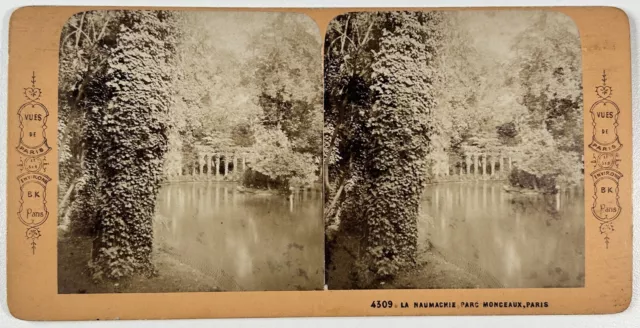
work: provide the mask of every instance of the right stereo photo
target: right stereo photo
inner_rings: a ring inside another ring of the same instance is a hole
[[[583,117],[581,46],[577,27],[569,17],[559,12],[536,10],[510,10],[470,11],[392,11],[347,13],[333,18],[327,29],[324,46],[324,107],[323,174],[326,276],[327,289],[419,289],[583,287],[585,283]]]

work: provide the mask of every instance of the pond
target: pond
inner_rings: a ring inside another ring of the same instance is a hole
[[[254,194],[240,192],[235,183],[187,182],[163,185],[158,197],[154,231],[156,247],[168,253],[177,260],[214,278],[220,289],[225,291],[296,290],[309,290],[322,289],[324,284],[324,242],[321,193],[312,191],[299,192],[293,196]]]
[[[582,186],[562,191],[556,195],[528,195],[508,193],[503,188],[504,182],[472,182],[435,184],[427,186],[421,204],[419,223],[419,244],[424,249],[429,243],[449,261],[469,271],[473,271],[487,278],[491,287],[520,288],[545,287],[584,287],[584,194]]]

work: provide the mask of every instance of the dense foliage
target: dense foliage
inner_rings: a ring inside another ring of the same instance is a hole
[[[301,186],[300,181],[313,181],[319,174],[316,163],[321,156],[322,106],[322,85],[320,63],[320,44],[315,27],[304,15],[278,14],[271,15],[195,13],[178,17],[178,30],[182,32],[178,49],[175,96],[175,104],[172,110],[169,153],[165,163],[168,173],[181,170],[198,161],[198,150],[194,145],[204,146],[212,154],[247,154],[251,169],[242,179],[246,184],[255,187],[287,188],[291,185]],[[287,142],[276,146],[278,155],[265,153],[258,141],[281,132],[285,134]],[[239,47],[234,40],[225,40],[229,31],[220,27],[234,19],[246,25],[237,27],[246,39]],[[302,178],[300,166],[316,167]]]
[[[58,135],[60,176],[61,180],[59,193],[62,198],[59,207],[62,223],[76,233],[83,234],[91,234],[95,233],[96,213],[95,197],[97,190],[97,160],[99,152],[98,140],[102,134],[99,108],[103,107],[108,99],[105,84],[107,61],[115,41],[114,36],[122,12],[112,11],[90,11],[73,16],[63,28],[60,49],[59,92]]]
[[[243,184],[249,187],[263,189],[277,189],[285,191],[295,187],[312,185],[315,181],[318,164],[311,154],[298,152],[294,150],[292,143],[284,132],[278,129],[261,128],[255,132],[255,141],[253,146],[256,150],[251,153],[249,160],[253,163],[249,170],[244,173],[243,180]]]
[[[580,45],[577,30],[571,19],[561,14],[539,13],[517,13],[501,15],[499,19],[513,27],[513,32],[497,34],[493,36],[482,29],[497,26],[495,14],[484,16],[470,13],[449,13],[444,20],[444,39],[442,52],[448,55],[441,57],[438,64],[442,73],[442,83],[438,91],[439,106],[435,112],[436,130],[434,138],[435,150],[430,156],[433,162],[448,158],[454,162],[462,160],[466,153],[492,154],[501,153],[512,158],[519,170],[541,178],[549,174],[560,179],[552,183],[566,186],[581,182],[579,153],[583,150],[581,77],[580,72]],[[556,159],[556,165],[547,165],[537,159],[551,153]],[[512,34],[508,39],[502,34]]]
[[[331,146],[337,145],[334,168],[341,177],[339,184],[352,183],[346,189],[339,217],[331,219],[330,225],[335,225],[337,220],[341,221],[341,232],[363,236],[361,246],[364,251],[356,258],[355,273],[358,277],[356,283],[365,285],[375,280],[391,277],[401,269],[416,263],[418,203],[421,195],[426,156],[428,152],[432,127],[431,112],[435,105],[433,90],[435,58],[439,40],[437,29],[439,15],[435,13],[405,12],[389,12],[376,16],[365,14],[350,14],[337,18],[327,38],[326,81],[326,103],[331,106],[325,120],[336,131],[330,138]],[[372,39],[350,46],[349,51],[368,59],[353,62],[353,68],[344,68],[345,55],[342,44],[328,38],[335,36],[339,39],[348,28],[358,29],[363,26]],[[357,128],[344,135],[346,124]],[[342,197],[339,192],[332,197]]]
[[[513,183],[514,179],[510,179],[513,186],[550,192],[555,192],[560,188],[575,184],[582,181],[580,158],[583,152],[583,102],[581,88],[581,66],[579,42],[575,26],[564,15],[557,18],[540,15],[516,40],[513,47],[525,59],[513,65],[517,73],[522,91],[522,103],[528,110],[517,126],[519,141],[516,156],[518,162],[518,170],[512,173],[512,177],[516,177],[518,181],[527,180],[525,176],[532,175],[537,182],[533,184]]]
[[[99,218],[91,266],[95,277],[122,278],[136,272],[153,273],[151,261],[152,241],[152,222],[155,205],[155,200],[162,176],[163,160],[167,147],[167,126],[165,121],[171,101],[170,92],[174,41],[171,29],[172,24],[170,11],[124,11],[121,17],[115,44],[108,59],[104,86],[107,99],[105,106],[93,108],[98,114],[101,135],[96,139],[96,145],[100,151],[97,157],[98,181],[101,192],[96,195],[96,214]]]
[[[262,110],[261,125],[256,126],[254,130],[255,143],[252,160],[252,171],[268,179],[272,183],[280,188],[310,186],[319,174],[319,162],[322,155],[321,135],[323,126],[322,115],[322,78],[320,50],[321,46],[315,24],[309,24],[308,17],[279,14],[254,40],[256,55],[250,60],[255,70],[255,79],[259,93],[257,102]]]

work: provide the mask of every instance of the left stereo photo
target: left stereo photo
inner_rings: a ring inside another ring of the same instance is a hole
[[[59,193],[58,230],[58,292],[62,294],[245,291],[323,290],[324,283],[324,233],[321,176],[323,104],[321,37],[315,21],[298,13],[106,10],[81,12],[71,17],[63,27],[60,42],[58,125]]]

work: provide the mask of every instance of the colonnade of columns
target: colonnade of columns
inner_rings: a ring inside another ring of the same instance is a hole
[[[440,177],[453,175],[466,176],[480,179],[481,178],[494,177],[500,173],[512,171],[511,170],[514,164],[511,157],[501,154],[466,154],[464,160],[452,164],[447,160],[437,164],[434,168],[434,177]]]
[[[245,154],[200,154],[199,155],[196,161],[190,165],[187,163],[181,163],[178,170],[168,173],[174,175],[189,175],[196,176],[196,175],[220,178],[221,177],[226,177],[231,174],[236,174],[244,172],[247,168],[248,162]]]

